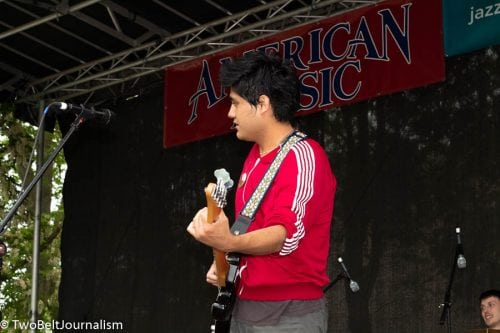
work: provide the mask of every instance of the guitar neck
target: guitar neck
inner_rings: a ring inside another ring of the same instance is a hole
[[[224,252],[217,249],[213,249],[213,253],[215,261],[217,271],[218,283],[220,287],[225,287],[226,283],[226,277],[228,272],[229,266],[226,260]],[[212,196],[213,191],[216,185],[210,182],[205,189],[205,192],[207,204],[207,223],[214,223],[221,211],[221,209],[215,201]]]

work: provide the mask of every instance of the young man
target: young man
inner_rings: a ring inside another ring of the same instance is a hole
[[[486,326],[490,329],[496,329],[500,330],[500,291],[492,289],[484,292],[480,295],[480,303],[481,315],[483,319]]]
[[[316,141],[307,138],[296,143],[283,160],[281,166],[246,233],[239,235],[231,234],[228,219],[223,211],[213,224],[206,223],[206,208],[199,211],[187,229],[194,238],[207,245],[226,252],[236,252],[242,255],[239,270],[240,278],[230,332],[294,332],[321,333],[327,331],[327,313],[323,290],[329,281],[326,273],[336,181],[330,167],[327,155]],[[294,114],[299,108],[300,93],[298,79],[290,63],[275,55],[267,55],[257,52],[251,52],[222,65],[220,79],[223,86],[230,88],[231,106],[228,115],[233,121],[237,139],[254,142],[243,166],[235,196],[235,211],[238,216],[287,138],[294,133],[293,120]],[[207,282],[217,286],[216,268],[213,264],[207,274]]]

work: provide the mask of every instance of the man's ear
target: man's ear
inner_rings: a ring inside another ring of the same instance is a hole
[[[260,95],[258,99],[258,103],[257,108],[260,113],[271,112],[272,114],[272,110],[270,100],[268,96],[266,95]]]

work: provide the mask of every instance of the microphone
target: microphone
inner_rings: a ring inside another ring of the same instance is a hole
[[[461,240],[460,234],[461,230],[460,227],[456,227],[457,243],[457,254],[458,252],[457,261],[457,267],[460,269],[464,269],[466,266],[466,260],[464,254],[463,246]]]
[[[108,109],[97,110],[92,107],[87,107],[82,104],[78,105],[62,102],[56,102],[52,104],[60,109],[59,110],[66,112],[71,112],[76,113],[80,116],[86,120],[94,119],[97,122],[104,125],[107,125],[115,115],[113,112]]]
[[[349,286],[352,292],[355,292],[359,291],[360,288],[358,283],[351,278],[346,267],[343,262],[343,259],[340,257],[339,256],[338,261],[341,265],[343,271],[349,281]]]

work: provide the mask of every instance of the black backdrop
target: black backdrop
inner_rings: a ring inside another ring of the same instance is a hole
[[[339,184],[333,225],[330,273],[332,277],[341,271],[334,259],[342,255],[362,290],[352,294],[344,280],[327,292],[330,305],[330,332],[447,332],[447,328],[438,324],[441,311],[437,306],[442,302],[449,278],[456,243],[455,226],[461,226],[468,268],[456,272],[452,293],[452,332],[481,327],[478,304],[478,293],[489,288],[500,288],[500,206],[500,113],[499,46],[446,60],[447,74],[444,82],[301,118],[303,130],[324,144]],[[162,91],[159,87],[135,100],[117,103],[113,108],[118,116],[108,129],[98,129],[86,124],[74,135],[64,150],[68,165],[64,188],[65,218],[62,239],[62,279],[60,289],[60,318],[69,321],[121,321],[126,332],[208,332],[210,305],[217,292],[204,282],[212,251],[190,239],[185,229],[196,210],[204,205],[203,187],[211,180],[214,168],[225,167],[236,178],[249,145],[238,141],[232,134],[169,149],[162,148]]]

